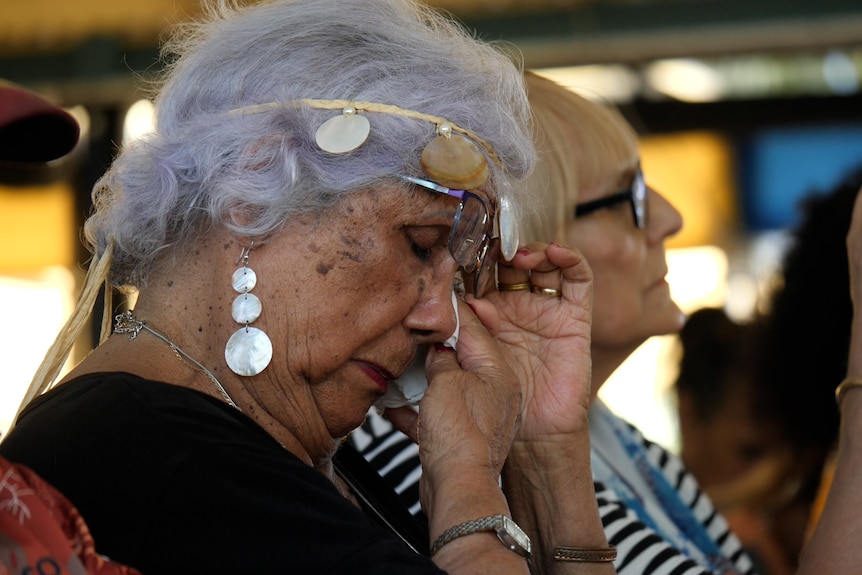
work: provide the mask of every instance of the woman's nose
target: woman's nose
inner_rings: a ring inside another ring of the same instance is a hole
[[[649,212],[647,230],[648,234],[658,240],[663,240],[677,234],[681,229],[683,225],[683,218],[679,211],[661,194],[655,190],[650,188],[649,191]]]
[[[448,280],[435,281],[421,294],[420,299],[411,310],[406,320],[406,325],[414,334],[417,338],[417,344],[440,342],[445,341],[454,333],[457,323],[455,307],[457,303],[453,298],[453,277],[447,274]]]

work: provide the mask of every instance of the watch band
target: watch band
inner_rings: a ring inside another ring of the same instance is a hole
[[[464,522],[448,529],[436,539],[431,548],[430,552],[432,556],[443,546],[457,538],[479,532],[494,531],[502,543],[508,548],[529,560],[531,549],[530,539],[511,518],[500,514]]]

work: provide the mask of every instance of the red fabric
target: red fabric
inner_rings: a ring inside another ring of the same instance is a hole
[[[141,575],[136,570],[109,560],[96,552],[94,541],[84,520],[74,506],[59,492],[27,467],[14,464],[0,456],[0,575]]]

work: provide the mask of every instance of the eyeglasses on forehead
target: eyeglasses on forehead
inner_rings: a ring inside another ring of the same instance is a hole
[[[601,198],[576,205],[574,213],[575,217],[581,217],[601,209],[608,208],[623,202],[630,202],[635,225],[639,229],[645,229],[647,224],[648,207],[647,202],[648,192],[642,171],[639,167],[633,177],[630,187]]]

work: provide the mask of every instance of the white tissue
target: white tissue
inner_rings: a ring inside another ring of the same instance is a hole
[[[417,405],[424,395],[428,385],[424,367],[427,348],[423,346],[418,349],[413,362],[406,372],[398,379],[390,382],[386,394],[375,403],[375,407],[382,408],[400,407],[406,405]],[[453,289],[452,296],[452,303],[455,311],[456,325],[453,333],[443,344],[454,349],[456,349],[460,328],[460,319],[458,313],[457,298],[456,293]]]

